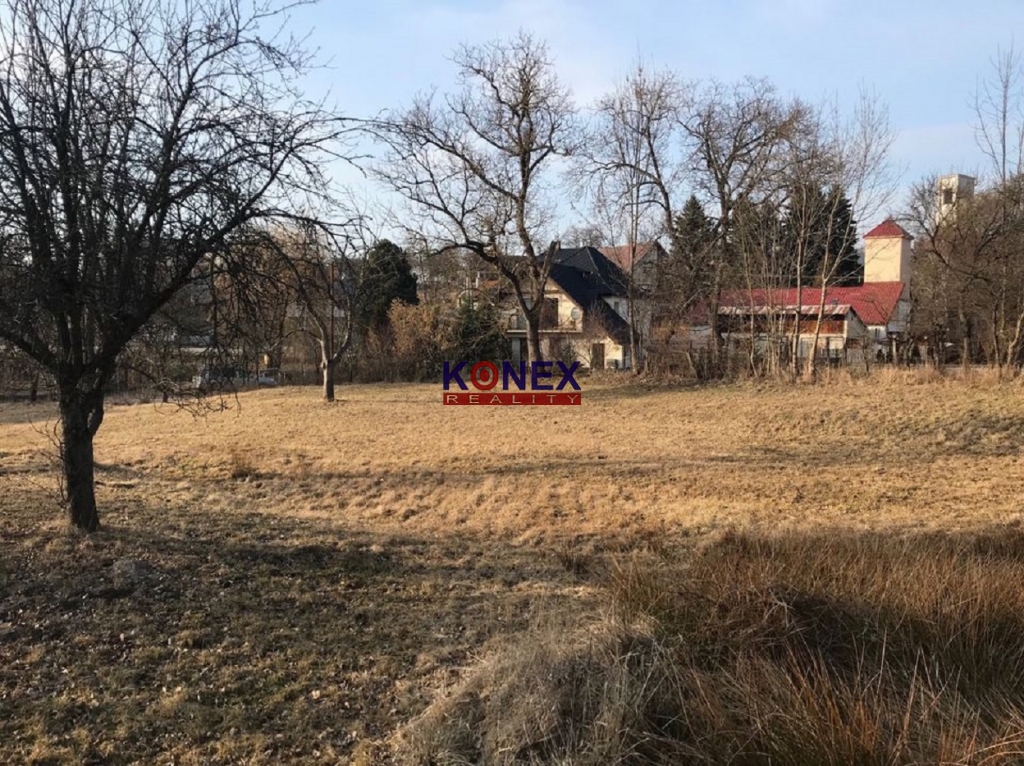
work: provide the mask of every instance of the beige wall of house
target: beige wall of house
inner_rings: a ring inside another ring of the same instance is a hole
[[[603,301],[621,317],[628,322],[629,314],[629,301],[623,297],[604,296]]]
[[[570,330],[581,327],[582,310],[568,295],[556,287],[548,284],[545,289],[545,299],[558,301],[557,319],[559,328]],[[520,331],[525,333],[526,327],[525,318],[517,305],[513,305],[505,311],[507,329],[513,332]],[[576,316],[572,315],[576,309]]]
[[[548,285],[545,292],[545,298],[558,300],[558,330],[546,329],[541,331],[541,341],[545,352],[549,358],[557,355],[559,345],[569,345],[576,359],[587,369],[592,369],[595,359],[594,346],[600,344],[603,348],[605,369],[623,369],[629,357],[628,349],[608,336],[582,336],[583,310],[568,295],[556,287]],[[513,339],[513,358],[518,360],[525,350],[514,345],[525,341],[527,324],[516,306],[505,313],[509,337]],[[620,301],[620,315],[627,312],[625,299],[612,299]],[[612,300],[606,299],[610,306],[614,308]]]
[[[581,328],[582,314],[582,309],[566,294],[559,289],[552,290],[549,286],[546,290],[546,295],[549,299],[553,298],[558,300],[558,323],[560,328],[577,329]],[[575,309],[576,317],[572,316]]]
[[[911,271],[911,239],[903,237],[873,237],[865,239],[864,283],[897,281],[909,283]]]
[[[595,369],[595,363],[594,346],[599,344],[603,347],[604,363],[603,369],[624,369],[628,356],[628,349],[618,343],[609,337],[575,338],[571,342],[576,358],[588,369]]]

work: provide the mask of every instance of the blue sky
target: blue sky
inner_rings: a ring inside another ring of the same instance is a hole
[[[990,74],[992,56],[1013,43],[1015,30],[1024,30],[1024,0],[888,0],[676,0],[499,0],[493,3],[464,0],[325,0],[293,13],[294,30],[311,30],[311,40],[331,68],[316,73],[309,83],[310,93],[330,89],[333,101],[347,114],[364,117],[385,108],[406,104],[416,92],[434,86],[450,88],[455,74],[449,57],[457,44],[484,42],[525,28],[549,43],[559,72],[581,105],[587,105],[625,75],[639,57],[652,65],[672,68],[688,79],[734,80],[749,75],[769,77],[783,93],[818,102],[831,97],[850,107],[863,87],[873,91],[887,104],[898,136],[891,158],[902,171],[901,188],[930,173],[984,171],[984,161],[974,142],[971,97],[979,78]],[[346,173],[346,182],[365,183]]]

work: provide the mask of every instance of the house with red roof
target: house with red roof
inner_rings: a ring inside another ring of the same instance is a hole
[[[795,331],[799,331],[799,354],[805,358],[815,349],[816,353],[839,359],[862,354],[865,349],[874,356],[879,351],[888,352],[892,341],[909,331],[912,237],[892,219],[888,219],[864,235],[864,279],[862,285],[743,290],[729,291],[721,296],[718,310],[725,339],[735,343],[754,335],[756,344],[764,344],[771,337],[791,342]]]
[[[662,245],[656,239],[646,242],[599,247],[599,252],[618,267],[641,291],[653,287],[656,282],[659,267],[668,256]]]

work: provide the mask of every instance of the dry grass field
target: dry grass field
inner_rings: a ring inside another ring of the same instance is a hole
[[[1018,762],[1024,651],[1024,534],[1024,388],[982,379],[952,381],[896,373],[814,386],[742,385],[691,389],[585,382],[581,408],[442,407],[439,386],[343,386],[334,405],[318,402],[316,389],[281,388],[240,394],[228,410],[197,418],[166,404],[111,405],[96,441],[102,531],[87,538],[67,531],[58,513],[46,406],[0,404],[0,760],[9,763],[410,763],[805,763]],[[651,693],[653,679],[677,679],[670,690]],[[601,678],[600,691],[578,683]]]

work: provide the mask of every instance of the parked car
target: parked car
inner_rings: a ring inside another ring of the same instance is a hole
[[[219,368],[204,367],[200,369],[199,374],[192,378],[194,388],[200,391],[211,391],[236,388],[243,384],[245,379],[244,373],[236,368],[227,367]]]
[[[259,372],[258,372],[254,379],[254,384],[258,387],[275,387],[278,385],[278,381],[276,377],[276,372],[272,370],[264,370]]]

